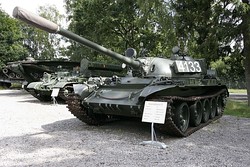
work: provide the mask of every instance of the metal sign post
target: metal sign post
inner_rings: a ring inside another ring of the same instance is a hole
[[[167,147],[164,143],[157,141],[156,135],[154,129],[154,123],[158,123],[163,124],[165,123],[165,118],[167,106],[167,102],[166,102],[147,101],[146,100],[143,113],[142,122],[150,122],[151,124],[151,141],[144,141],[139,144],[144,145],[152,145],[157,146],[163,149],[164,149]]]

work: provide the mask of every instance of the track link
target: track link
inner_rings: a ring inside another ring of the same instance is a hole
[[[47,96],[43,96],[38,94],[37,92],[36,94],[36,91],[32,89],[28,89],[27,91],[34,97],[38,99],[39,100],[44,102],[51,101],[51,97]]]
[[[71,113],[72,114],[80,120],[84,122],[89,125],[100,125],[104,124],[107,120],[108,119],[107,116],[103,115],[96,115],[87,111],[81,104],[81,98],[77,95],[72,93],[72,94],[69,95],[67,99],[67,107],[68,109]]]

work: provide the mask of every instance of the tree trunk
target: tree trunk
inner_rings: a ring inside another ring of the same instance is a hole
[[[244,63],[245,70],[246,84],[247,89],[248,103],[249,108],[250,106],[250,10],[248,10],[242,17],[242,30],[244,46],[243,53],[242,53],[245,58]],[[247,3],[248,5],[248,1],[242,0],[243,3]]]
[[[246,73],[245,71],[246,81],[247,93],[248,101],[248,105],[250,108],[250,52],[248,52],[248,55],[245,60],[245,65]]]

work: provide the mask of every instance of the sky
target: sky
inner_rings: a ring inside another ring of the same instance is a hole
[[[36,14],[39,7],[39,6],[50,5],[55,5],[57,9],[58,11],[59,9],[60,14],[65,14],[65,11],[63,6],[64,4],[64,0],[0,0],[1,8],[7,13],[11,16],[12,16],[12,12],[15,7],[18,6],[28,10]]]

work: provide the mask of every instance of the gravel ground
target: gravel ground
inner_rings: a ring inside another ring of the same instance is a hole
[[[60,167],[87,166],[107,166],[116,167],[138,166],[147,167],[160,166],[201,167],[214,166],[250,167],[250,119],[228,116],[224,116],[217,121],[185,138],[176,138],[156,132],[159,141],[163,142],[167,145],[167,149],[161,149],[155,146],[149,145],[143,146],[138,144],[146,140],[150,140],[150,124],[128,121],[113,122],[100,127],[88,126],[77,119],[69,113],[65,105],[55,105],[47,103],[41,103],[23,90],[0,90],[0,167],[47,166]]]

